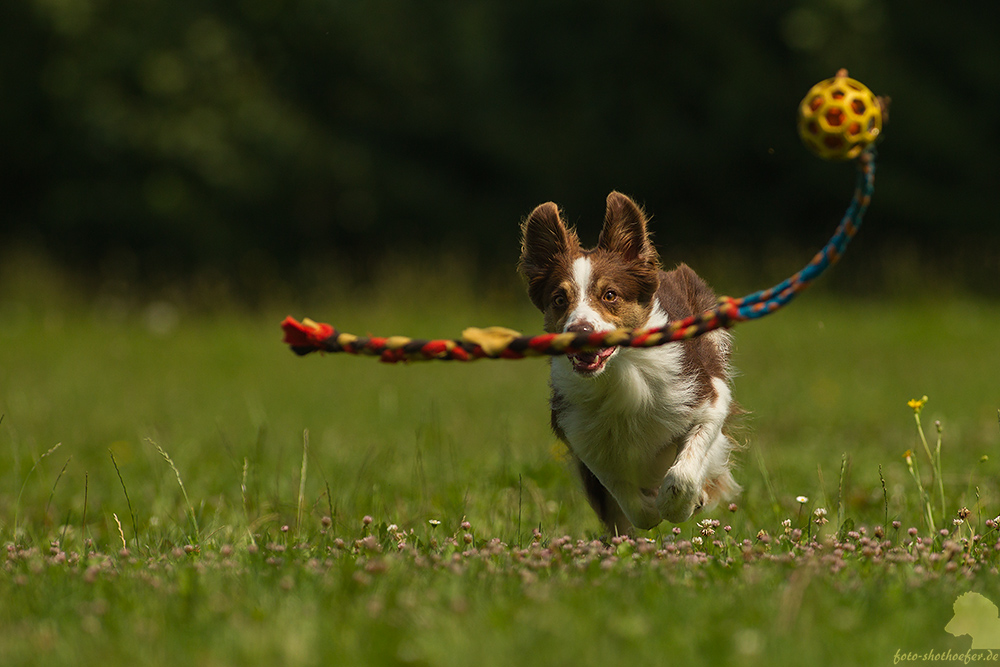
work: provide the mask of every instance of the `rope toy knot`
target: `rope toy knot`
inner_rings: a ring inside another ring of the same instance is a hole
[[[328,340],[336,336],[336,329],[331,325],[324,323],[318,323],[306,317],[301,323],[289,316],[281,324],[284,333],[283,342],[291,347],[292,351],[301,356],[316,350],[325,348]]]

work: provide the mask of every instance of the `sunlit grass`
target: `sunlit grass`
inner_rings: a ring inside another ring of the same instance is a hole
[[[314,297],[253,312],[226,307],[210,313],[162,298],[156,304],[67,298],[46,291],[0,290],[0,540],[6,547],[0,579],[0,664],[197,663],[291,664],[484,664],[592,662],[629,658],[658,664],[666,654],[689,664],[796,664],[817,646],[844,647],[831,664],[888,664],[896,650],[967,649],[969,641],[943,632],[957,594],[973,589],[1000,601],[996,518],[1000,511],[995,335],[1000,316],[993,304],[978,302],[871,302],[823,294],[807,295],[783,312],[736,329],[736,397],[750,413],[742,425],[736,475],[745,490],[735,505],[630,539],[605,540],[548,428],[546,364],[539,361],[383,365],[369,359],[333,356],[297,358],[281,345],[279,324],[284,315],[308,316],[357,333],[452,336],[467,326],[503,325],[535,333],[540,320],[517,290],[450,289],[452,281],[408,278],[353,296]],[[941,423],[945,434],[933,481],[922,476],[935,505],[932,525],[903,454],[924,451],[907,399],[930,395],[919,416]]]

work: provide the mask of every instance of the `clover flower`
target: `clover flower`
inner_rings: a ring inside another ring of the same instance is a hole
[[[703,536],[711,536],[715,534],[715,528],[721,524],[718,520],[710,519],[705,519],[697,524],[700,529]]]

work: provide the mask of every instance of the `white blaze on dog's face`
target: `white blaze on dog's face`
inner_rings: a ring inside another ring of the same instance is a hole
[[[658,257],[648,237],[645,215],[633,201],[619,192],[608,196],[605,218],[598,245],[590,250],[583,249],[575,232],[565,226],[554,203],[538,206],[523,224],[520,270],[527,280],[530,299],[544,314],[546,332],[600,332],[622,328],[636,328],[646,324],[653,309],[653,299],[658,283]],[[594,353],[579,353],[569,356],[575,371],[584,376],[595,376],[603,371],[607,362],[615,355],[617,348],[610,348]]]

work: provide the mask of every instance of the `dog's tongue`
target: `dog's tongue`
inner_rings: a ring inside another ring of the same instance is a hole
[[[594,371],[602,367],[609,356],[614,352],[614,348],[606,348],[596,352],[581,352],[569,355],[569,357],[576,371]]]

